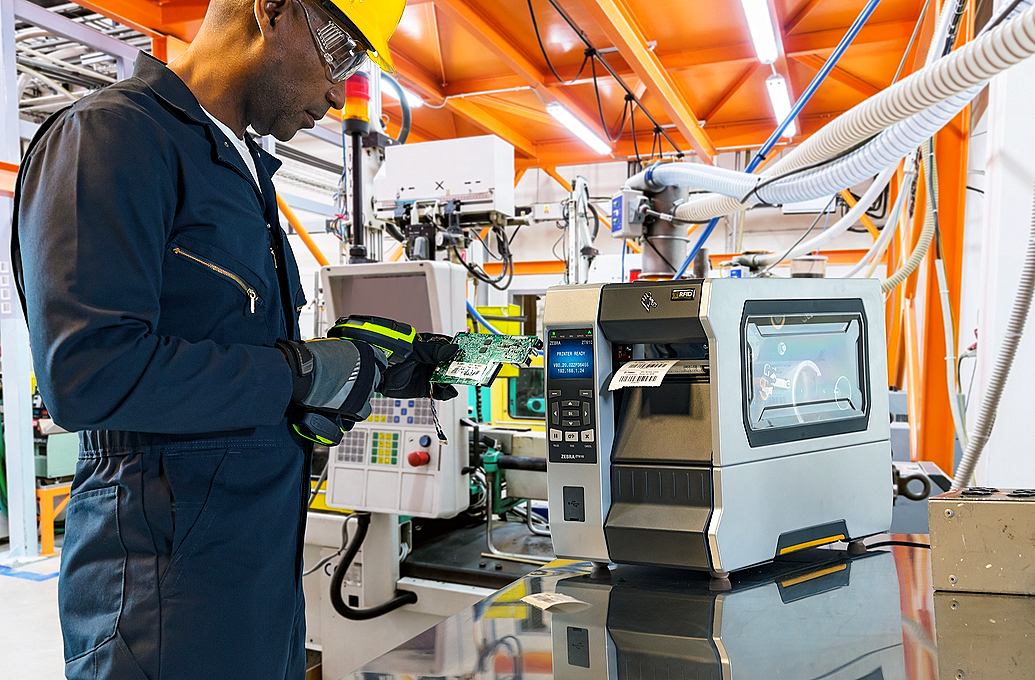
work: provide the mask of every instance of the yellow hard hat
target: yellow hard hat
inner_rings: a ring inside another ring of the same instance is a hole
[[[387,73],[394,73],[396,69],[389,50],[388,43],[401,20],[407,0],[330,0],[355,26],[372,48],[368,53],[369,57]]]

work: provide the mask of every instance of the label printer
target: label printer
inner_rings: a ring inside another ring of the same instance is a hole
[[[547,364],[548,476],[551,525],[556,556],[570,559],[676,567],[710,572],[719,586],[733,572],[815,546],[858,539],[889,530],[892,510],[891,459],[884,315],[880,286],[875,280],[823,279],[709,279],[555,287],[548,290],[545,313]]]

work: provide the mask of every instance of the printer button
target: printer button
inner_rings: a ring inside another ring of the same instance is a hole
[[[564,432],[564,442],[577,442],[579,439],[579,432],[575,431],[568,431]]]
[[[581,431],[581,442],[586,443],[590,443],[594,442],[594,431],[595,430],[591,429]]]
[[[558,442],[563,441],[563,435],[562,431],[557,429],[551,428],[549,431],[549,438],[551,442]]]

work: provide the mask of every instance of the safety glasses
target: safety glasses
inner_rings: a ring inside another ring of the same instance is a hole
[[[340,83],[356,73],[364,64],[367,58],[367,49],[364,43],[355,37],[318,3],[311,4],[302,0],[296,0],[302,9],[307,21],[311,36],[327,70],[327,77],[333,83]]]

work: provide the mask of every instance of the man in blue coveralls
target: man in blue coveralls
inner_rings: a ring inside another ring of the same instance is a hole
[[[387,43],[401,18],[406,0],[211,0],[205,22],[187,52],[168,67],[141,54],[133,77],[80,100],[45,123],[25,156],[18,188],[14,252],[40,389],[57,424],[82,432],[82,450],[68,509],[59,598],[67,678],[134,680],[232,678],[301,680],[305,674],[304,613],[300,569],[312,447],[294,434],[289,422],[300,412],[315,410],[350,421],[365,419],[373,390],[394,397],[429,396],[428,368],[441,352],[425,346],[416,359],[388,368],[383,352],[367,344],[340,340],[299,343],[298,313],[305,303],[295,261],[279,222],[272,176],[280,163],[246,136],[246,127],[285,141],[344,103],[344,81],[368,59],[392,71]]]

